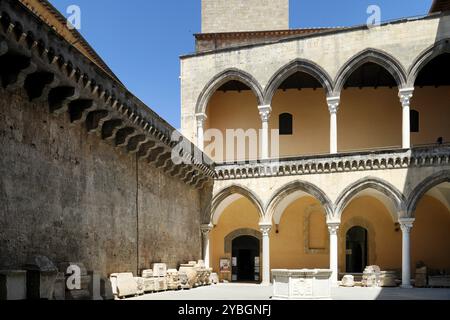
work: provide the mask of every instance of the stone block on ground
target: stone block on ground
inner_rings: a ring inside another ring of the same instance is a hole
[[[381,271],[380,273],[379,282],[379,286],[382,287],[397,287],[397,273],[394,271]]]
[[[49,300],[53,298],[53,294],[54,286],[58,272],[58,270],[51,260],[44,256],[38,255],[30,258],[24,266],[24,268],[27,272],[27,298],[33,300],[40,299]]]
[[[153,270],[151,269],[145,269],[147,270],[143,270],[141,274],[142,278],[152,278],[153,276]]]
[[[0,300],[24,300],[27,298],[26,275],[26,271],[22,270],[10,270],[6,271],[0,271]]]
[[[110,279],[112,284],[112,288],[115,296],[121,298],[129,296],[133,296],[137,295],[138,291],[137,283],[132,273],[114,273],[116,274],[111,274]]]

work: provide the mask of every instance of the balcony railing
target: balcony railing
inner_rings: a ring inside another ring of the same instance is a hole
[[[247,161],[222,164],[216,164],[216,179],[220,180],[252,178],[274,176],[317,174],[324,174],[336,172],[379,170],[394,169],[414,167],[439,166],[449,165],[450,157],[450,144],[434,144],[428,145],[417,146],[410,149],[380,149],[341,153],[335,154],[315,155],[263,160]]]

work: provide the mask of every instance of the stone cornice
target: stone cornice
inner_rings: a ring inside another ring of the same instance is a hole
[[[281,159],[277,162],[269,161],[258,161],[241,164],[232,164],[216,165],[216,180],[223,180],[257,178],[277,176],[290,176],[316,174],[324,174],[344,172],[359,171],[385,170],[417,167],[440,166],[450,165],[450,145],[416,147],[410,150],[401,149],[395,150],[385,150],[364,152],[346,153],[330,155],[323,155]]]
[[[170,140],[175,129],[98,66],[87,58],[19,2],[11,0],[0,1],[0,58],[11,64],[9,70],[0,70],[4,79],[2,86],[10,92],[21,88],[27,92],[30,101],[47,101],[51,113],[56,114],[69,113],[71,123],[83,123],[89,133],[95,133],[114,147],[131,154],[136,154],[139,159],[146,160],[168,174],[196,188],[202,188],[206,183],[211,183],[214,176],[214,164],[193,144],[189,142],[189,150],[182,154],[185,164],[176,165],[170,160],[172,151],[178,143]]]

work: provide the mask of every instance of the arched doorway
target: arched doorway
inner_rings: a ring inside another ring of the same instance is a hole
[[[232,281],[243,282],[254,282],[260,280],[260,240],[255,237],[246,235],[235,238],[232,242]]]
[[[366,229],[362,227],[357,226],[352,228],[347,232],[346,239],[346,273],[362,273],[367,265],[368,257],[367,253],[368,249],[368,233]]]

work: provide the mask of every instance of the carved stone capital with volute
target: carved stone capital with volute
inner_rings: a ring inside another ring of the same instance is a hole
[[[272,110],[272,108],[270,105],[266,105],[264,106],[260,106],[258,107],[259,113],[263,122],[268,122],[270,118]]]
[[[404,89],[400,89],[399,92],[399,96],[402,107],[410,107],[410,102],[414,92],[414,88],[406,88]]]
[[[207,237],[214,227],[212,224],[202,224],[200,228],[203,236]]]
[[[329,110],[330,113],[335,114],[339,111],[340,97],[329,97],[328,99],[327,97],[327,102]]]
[[[403,219],[399,219],[399,223],[402,231],[404,233],[410,233],[413,227],[415,220],[414,218],[401,218]]]
[[[334,223],[327,223],[328,227],[328,228],[330,235],[337,235],[338,231],[340,227],[340,223],[336,222],[332,222]]]
[[[259,225],[261,233],[262,233],[263,237],[265,236],[269,236],[270,231],[272,228],[272,224],[268,223],[260,223]]]
[[[203,127],[205,122],[207,119],[207,115],[204,113],[198,113],[200,114],[196,114],[197,127]]]

